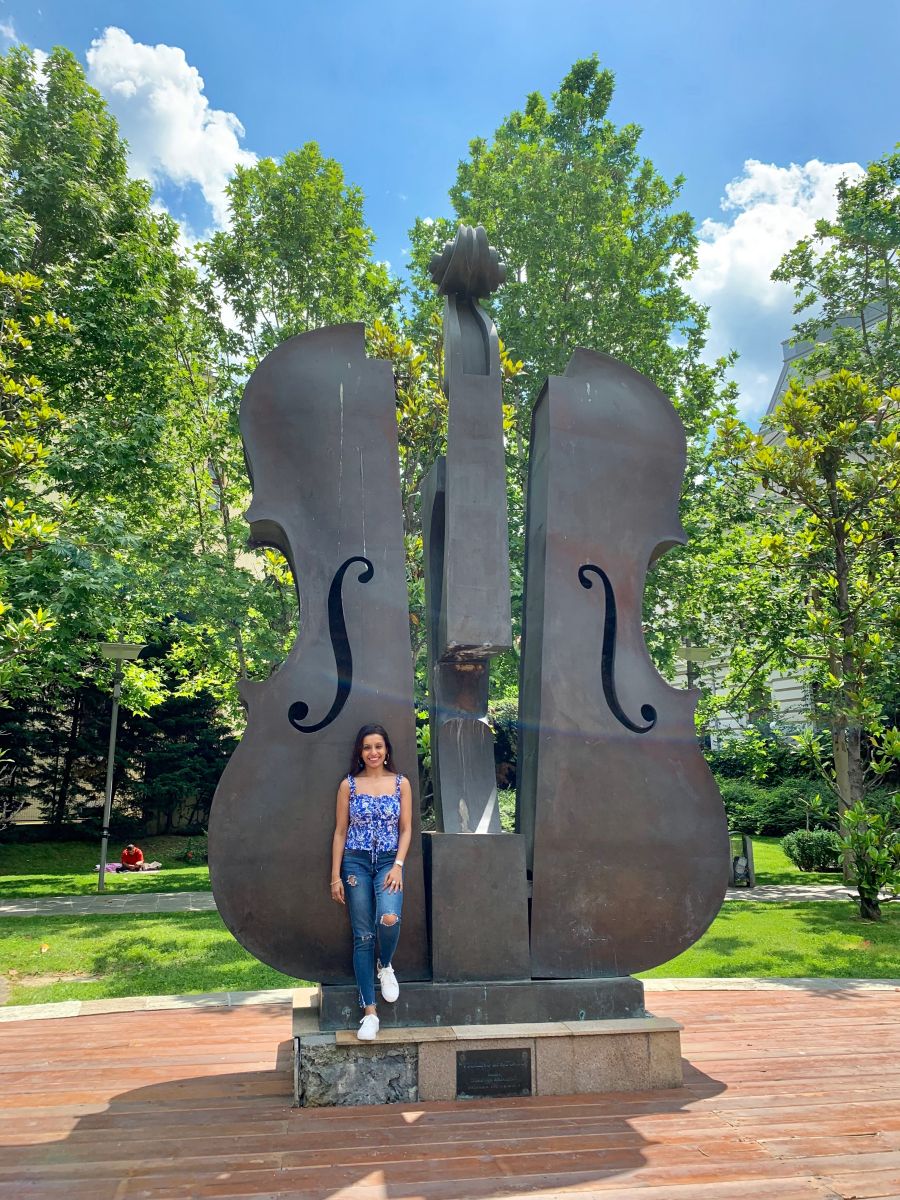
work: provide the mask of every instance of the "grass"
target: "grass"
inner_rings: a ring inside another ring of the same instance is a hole
[[[0,919],[0,982],[9,985],[8,1003],[22,1004],[141,995],[180,994],[297,986],[294,980],[258,962],[231,937],[216,913],[170,914]],[[672,961],[643,974],[647,977],[727,977],[744,976],[900,978],[900,907],[887,906],[881,923],[862,922],[849,902],[779,903],[727,902],[709,930],[697,944]]]
[[[900,906],[884,905],[882,922],[863,922],[851,902],[834,901],[789,903],[735,901],[726,903],[707,932],[690,949],[664,965],[643,973],[641,977],[742,977],[900,978]]]
[[[86,895],[97,891],[97,874],[93,869],[99,859],[99,844],[83,842],[56,842],[0,844],[0,898],[23,899],[56,895]],[[142,838],[139,843],[148,861],[156,859],[164,864],[159,873],[108,875],[106,882],[107,891],[132,893],[151,892],[204,891],[210,888],[207,864],[190,865],[175,858],[186,848],[189,838],[180,836]],[[804,873],[794,866],[782,851],[779,837],[753,837],[757,884],[794,885],[841,884],[840,873]],[[515,796],[513,791],[500,791],[499,802],[503,828],[509,832],[514,828]],[[117,856],[121,848],[118,842],[111,842],[111,853]]]
[[[99,861],[100,849],[99,842],[64,841],[0,844],[0,897],[7,899],[23,899],[55,895],[83,895],[97,892],[98,874],[92,869]],[[176,858],[187,846],[189,838],[180,836],[141,838],[139,842],[147,861],[159,860],[163,865],[162,871],[149,873],[119,873],[106,875],[106,890],[111,893],[198,891],[210,890],[208,865],[190,865]],[[115,862],[122,848],[118,841],[110,841],[110,859]]]
[[[798,885],[815,886],[821,884],[841,885],[843,881],[840,872],[802,872],[790,861],[782,849],[779,837],[761,837],[753,836],[752,841],[757,885]]]
[[[80,918],[11,917],[0,920],[0,979],[9,986],[8,1004],[29,1004],[63,1000],[230,991],[297,986],[299,982],[257,961],[233,939],[216,912],[204,913],[106,915]]]

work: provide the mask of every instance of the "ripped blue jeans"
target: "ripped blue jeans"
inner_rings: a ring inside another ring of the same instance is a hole
[[[378,852],[374,863],[369,851],[344,851],[341,868],[341,876],[353,934],[353,967],[359,991],[360,1005],[364,1007],[375,1004],[376,938],[377,942],[377,960],[382,967],[390,965],[399,939],[403,892],[385,892],[386,878],[396,858],[396,851]],[[385,923],[383,918],[392,913],[397,919],[392,923]]]

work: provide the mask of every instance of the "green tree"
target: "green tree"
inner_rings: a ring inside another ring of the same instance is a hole
[[[286,154],[279,164],[269,157],[250,167],[239,167],[227,188],[229,204],[229,229],[214,234],[199,255],[233,310],[250,358],[257,361],[288,337],[317,327],[354,320],[368,321],[389,316],[397,292],[385,266],[372,260],[373,235],[364,221],[362,189],[346,184],[340,163],[324,157],[315,142]]]
[[[707,621],[719,646],[730,645],[730,694],[718,701],[734,709],[736,697],[750,698],[774,668],[797,673],[808,682],[828,743],[809,731],[800,738],[805,753],[828,778],[838,799],[841,829],[848,849],[847,870],[855,869],[864,908],[873,889],[862,880],[861,845],[871,846],[874,828],[887,831],[870,862],[888,862],[890,824],[874,819],[896,758],[897,741],[886,720],[896,699],[900,597],[896,537],[900,499],[897,312],[900,295],[900,155],[894,153],[869,166],[862,178],[838,184],[836,220],[825,222],[784,257],[773,277],[794,284],[799,321],[794,332],[808,352],[795,360],[795,376],[780,403],[756,435],[732,419],[722,423],[712,480],[734,515],[719,545],[709,547],[705,562]],[[863,839],[853,846],[846,814],[852,810]]]
[[[146,625],[137,611],[133,582],[141,570],[136,547],[146,548],[165,510],[172,483],[171,464],[162,452],[161,434],[174,398],[170,330],[192,288],[193,274],[180,259],[174,222],[151,211],[149,186],[127,177],[125,147],[100,95],[86,84],[82,70],[69,51],[54,49],[39,74],[33,55],[19,46],[0,59],[0,138],[3,149],[3,194],[10,223],[19,232],[0,251],[7,264],[41,274],[45,307],[67,312],[74,328],[62,346],[44,337],[29,350],[29,369],[42,380],[64,417],[42,463],[45,495],[65,497],[65,513],[57,537],[29,557],[19,556],[7,572],[7,586],[24,607],[52,604],[57,622],[27,683],[32,691],[79,680],[99,640],[126,632],[142,637]]]
[[[40,380],[58,412],[41,464],[40,503],[61,508],[56,536],[3,560],[4,598],[18,612],[50,607],[55,621],[16,682],[28,738],[40,741],[45,711],[55,740],[40,762],[53,771],[46,798],[52,818],[61,822],[81,796],[80,779],[102,788],[87,765],[84,732],[89,724],[93,683],[108,684],[109,668],[96,655],[102,640],[167,641],[170,662],[131,664],[125,674],[124,709],[145,715],[174,692],[199,703],[215,698],[217,722],[237,720],[236,676],[241,625],[257,609],[267,661],[273,657],[269,627],[271,585],[222,551],[213,533],[241,541],[233,508],[246,488],[234,413],[235,380],[243,366],[233,360],[209,283],[199,278],[181,250],[175,222],[153,211],[149,186],[128,178],[126,148],[101,97],[88,86],[72,54],[54,49],[39,75],[31,53],[18,47],[0,60],[0,262],[11,272],[40,271],[43,309],[67,311],[74,326],[65,338],[31,337],[26,372]],[[17,750],[26,778],[27,746]]]
[[[42,282],[28,273],[8,274],[0,269],[0,695],[21,684],[42,636],[56,623],[45,602],[33,607],[16,602],[8,594],[11,557],[29,555],[58,535],[60,503],[47,497],[44,489],[50,438],[57,432],[63,414],[53,405],[42,381],[28,370],[28,355],[35,349],[33,339],[54,330],[70,332],[70,322],[51,311],[41,311],[36,304]]]
[[[837,213],[834,220],[818,220],[813,235],[800,241],[783,259],[772,278],[793,285],[796,297],[795,311],[802,317],[795,327],[795,340],[811,343],[811,352],[799,364],[805,378],[843,369],[860,374],[881,391],[900,385],[900,150],[871,163],[860,180],[841,180],[837,187]]]
[[[697,240],[692,216],[676,207],[682,179],[667,183],[639,150],[641,130],[635,125],[616,126],[608,117],[615,79],[594,57],[576,62],[549,103],[540,93],[530,94],[523,110],[508,115],[490,139],[474,139],[450,193],[455,220],[418,221],[412,231],[411,333],[423,345],[439,302],[427,275],[428,259],[455,231],[456,220],[483,225],[507,267],[507,281],[490,303],[501,337],[521,368],[507,385],[510,519],[514,617],[518,621],[524,530],[524,491],[531,408],[546,375],[561,373],[576,346],[585,346],[614,355],[644,373],[672,398],[687,429],[689,450],[683,519],[692,538],[707,524],[717,524],[716,493],[707,494],[704,515],[696,513],[695,479],[707,470],[707,448],[711,423],[730,406],[733,392],[723,383],[724,361],[710,367],[702,359],[707,323],[705,310],[690,297],[685,286],[696,265]],[[671,663],[674,650],[690,630],[689,590],[683,583],[695,546],[660,559],[649,580],[645,605],[650,647],[660,663]]]
[[[760,555],[754,588],[772,587],[793,610],[793,620],[778,626],[777,655],[783,665],[792,665],[812,686],[818,712],[830,736],[827,776],[837,794],[840,822],[846,836],[845,813],[861,803],[891,767],[897,740],[884,737],[882,696],[885,678],[896,670],[900,613],[900,562],[897,555],[897,531],[900,526],[900,387],[882,392],[858,375],[841,370],[805,386],[795,381],[757,434],[730,418],[720,429],[719,451],[758,488],[754,525],[744,533]],[[739,634],[746,652],[768,663],[772,657],[772,629],[749,629],[736,612],[732,632]],[[816,740],[807,738],[807,748],[815,754]]]

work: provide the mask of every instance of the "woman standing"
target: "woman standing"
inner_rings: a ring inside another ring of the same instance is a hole
[[[357,1036],[361,1041],[375,1040],[379,1027],[375,998],[376,967],[382,998],[391,1003],[399,997],[399,987],[391,963],[399,939],[403,885],[403,867],[412,834],[412,795],[408,780],[394,768],[390,739],[382,725],[364,725],[356,735],[349,772],[338,788],[336,807],[336,821],[332,847],[331,896],[335,902],[348,905],[353,937],[353,963],[363,1014]]]

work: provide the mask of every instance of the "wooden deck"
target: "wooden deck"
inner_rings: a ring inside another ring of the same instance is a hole
[[[814,993],[800,989],[787,991],[674,991],[647,995],[652,1011],[685,1023],[686,1088],[675,1091],[621,1095],[408,1105],[377,1108],[290,1111],[290,1009],[285,1002],[249,1008],[135,1012],[0,1025],[0,1198],[50,1197],[71,1200],[262,1197],[319,1200],[480,1200],[491,1197],[601,1197],[605,1200],[840,1200],[900,1196],[900,992]]]

